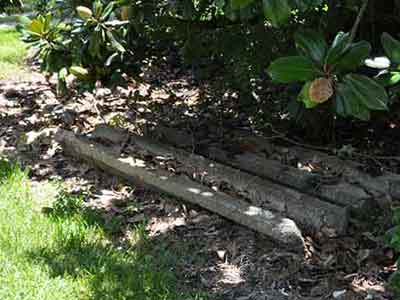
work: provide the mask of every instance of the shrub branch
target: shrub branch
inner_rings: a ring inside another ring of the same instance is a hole
[[[363,3],[363,4],[359,11],[358,15],[352,28],[350,37],[349,42],[349,44],[353,43],[361,21],[364,14],[368,6],[369,1],[368,0],[364,0]]]

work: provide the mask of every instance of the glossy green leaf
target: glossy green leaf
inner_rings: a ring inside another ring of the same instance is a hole
[[[111,65],[116,57],[119,57],[117,56],[121,53],[116,52],[114,53],[108,57],[105,63],[106,68],[107,67],[111,66]]]
[[[305,83],[301,91],[298,96],[298,100],[304,103],[305,107],[308,109],[314,108],[314,107],[318,105],[319,104],[313,101],[312,100],[309,93],[310,87],[312,83],[311,81]]]
[[[346,102],[347,103],[342,95],[342,92],[339,92],[339,86],[337,86],[337,89],[335,95],[335,110],[336,114],[343,116],[348,116],[348,111],[345,106]]]
[[[393,86],[394,85],[400,82],[400,72],[390,72],[383,74],[376,78],[376,81],[381,85],[385,87]]]
[[[366,107],[364,105],[358,104],[357,111],[356,109],[353,115],[357,118],[364,121],[369,121],[370,119],[370,110]]]
[[[115,6],[115,3],[114,2],[110,2],[105,8],[103,12],[101,17],[101,21],[107,20],[113,11]]]
[[[361,41],[350,45],[348,49],[338,61],[336,68],[340,70],[354,70],[361,66],[370,54],[371,50],[371,44],[365,41]]]
[[[107,31],[106,33],[109,40],[110,40],[112,47],[119,51],[119,52],[123,52],[127,51],[125,49],[120,42],[116,39],[111,31]]]
[[[336,113],[344,117],[346,117],[352,115],[352,104],[351,106],[352,99],[352,95],[350,91],[348,90],[348,86],[342,83],[338,83],[336,87],[335,99],[335,103]]]
[[[349,33],[339,32],[336,36],[329,50],[328,51],[325,62],[328,65],[334,65],[338,62],[339,58],[341,58],[346,51],[348,46],[350,35]]]
[[[297,49],[303,55],[322,65],[327,51],[327,45],[325,40],[321,33],[311,30],[303,30],[295,33],[294,37]]]
[[[388,96],[385,90],[382,86],[372,79],[362,75],[354,74],[345,75],[344,82],[347,86],[348,85],[354,95],[358,100],[361,103],[369,109],[374,110],[387,110]]]
[[[100,19],[101,16],[103,12],[103,7],[104,9],[102,2],[99,0],[95,0],[97,1],[94,1],[93,5],[93,9],[92,9],[94,16],[96,19]]]
[[[53,17],[49,14],[45,16],[43,20],[44,28],[43,27],[44,32],[48,33],[47,32],[51,29],[51,23],[53,18],[51,18]]]
[[[68,69],[64,67],[58,72],[57,89],[57,93],[63,93],[67,91],[67,85],[66,81],[68,74]]]
[[[339,83],[336,88],[335,103],[336,113],[344,117],[353,116],[361,120],[366,121],[370,119],[370,112],[368,108],[363,105],[358,97],[354,93],[350,86],[345,83]]]
[[[27,26],[27,30],[28,30],[32,33],[39,35],[43,34],[44,30],[44,23],[42,19],[40,18],[32,20],[32,22]]]
[[[117,27],[129,24],[131,22],[127,21],[116,20],[112,20],[110,21],[104,22],[104,23],[106,26]]]
[[[381,42],[387,56],[388,56],[392,63],[396,64],[400,64],[400,41],[397,40],[387,33],[383,33],[381,37]]]
[[[290,18],[291,14],[291,8],[288,2],[288,0],[263,0],[263,6],[264,14],[267,19],[273,26],[278,27],[282,25],[287,24]]]
[[[277,82],[284,83],[288,83],[294,81],[303,81],[303,82],[312,80],[316,78],[322,73],[316,68],[311,60],[305,57],[301,56],[292,56],[290,57],[286,57],[280,58],[271,63],[267,71],[273,80]]]
[[[61,69],[58,74],[58,77],[62,79],[63,80],[65,80],[68,75],[68,72],[67,67],[66,69],[65,67]]]
[[[31,21],[31,19],[26,16],[22,15],[17,17],[17,22],[23,25],[28,25]]]

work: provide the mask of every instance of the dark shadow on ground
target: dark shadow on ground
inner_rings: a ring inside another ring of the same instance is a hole
[[[55,278],[68,276],[78,280],[87,280],[89,286],[88,299],[124,299],[139,300],[143,299],[154,300],[164,299],[179,300],[195,300],[205,299],[197,296],[197,290],[192,289],[186,293],[178,292],[176,284],[176,256],[167,249],[161,243],[152,245],[149,241],[143,224],[131,227],[129,232],[134,236],[129,239],[117,238],[116,234],[128,234],[127,228],[123,229],[115,225],[111,228],[105,221],[100,210],[81,206],[75,197],[69,197],[64,196],[55,204],[55,208],[47,208],[46,215],[55,222],[63,222],[74,221],[78,218],[83,218],[85,228],[95,228],[106,235],[110,239],[97,238],[89,235],[79,228],[65,235],[54,245],[37,249],[26,254],[34,263],[44,265],[50,270],[51,275]]]

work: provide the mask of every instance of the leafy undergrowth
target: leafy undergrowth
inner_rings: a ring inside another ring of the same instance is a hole
[[[16,79],[20,79],[26,72],[24,65],[24,59],[27,51],[26,46],[19,38],[19,34],[16,30],[12,29],[0,29],[0,80],[9,78]]]
[[[143,226],[136,226],[132,231],[133,238],[126,242],[116,245],[112,242],[103,226],[102,219],[91,209],[85,208],[80,198],[68,196],[61,192],[55,184],[42,184],[35,186],[28,178],[27,174],[18,167],[0,160],[0,300],[29,299],[74,299],[78,300],[82,299],[136,299],[140,300],[153,299],[203,299],[198,296],[188,297],[175,291],[176,280],[171,270],[175,257],[167,251],[154,254],[148,246],[146,234]]]

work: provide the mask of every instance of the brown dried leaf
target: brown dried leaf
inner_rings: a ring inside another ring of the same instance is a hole
[[[333,94],[334,93],[332,80],[329,78],[318,78],[312,82],[310,86],[309,93],[310,97],[313,102],[320,103],[326,102]]]

